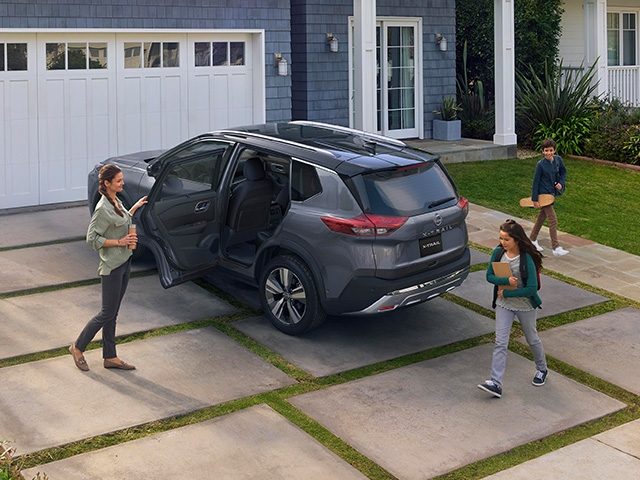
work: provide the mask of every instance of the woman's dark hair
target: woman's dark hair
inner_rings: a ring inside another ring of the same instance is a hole
[[[509,219],[500,225],[500,230],[506,233],[517,242],[519,250],[527,253],[532,257],[537,271],[539,272],[542,267],[542,255],[536,248],[526,234],[522,226],[513,220]]]
[[[107,181],[111,183],[117,174],[121,172],[121,169],[115,165],[111,164],[107,164],[102,166],[99,172],[99,191],[102,195],[106,197],[113,206],[116,212],[120,217],[124,216],[118,205],[108,196],[105,183]]]

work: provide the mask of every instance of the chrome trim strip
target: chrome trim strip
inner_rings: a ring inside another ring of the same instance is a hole
[[[370,139],[400,147],[407,147],[406,143],[399,140],[381,135],[363,131],[341,126],[319,122],[299,120],[290,122],[288,123],[305,126],[316,126],[314,127],[329,129],[341,132],[348,133]]]
[[[460,285],[469,272],[468,267],[433,280],[408,287],[390,292],[380,298],[369,306],[362,310],[348,313],[354,315],[364,315],[377,313],[381,313],[380,308],[383,311],[389,311],[412,304],[428,300],[443,293],[447,292]],[[384,310],[384,307],[389,307],[393,305],[393,309]]]

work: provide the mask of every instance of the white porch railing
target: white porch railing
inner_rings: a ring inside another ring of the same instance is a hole
[[[608,86],[610,97],[619,99],[622,103],[632,106],[640,107],[640,66],[611,66],[607,67],[608,73]]]

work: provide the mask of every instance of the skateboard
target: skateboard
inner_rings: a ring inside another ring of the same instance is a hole
[[[555,199],[555,196],[551,194],[539,194],[538,201],[541,207],[544,207],[553,204]],[[529,196],[524,198],[520,199],[519,203],[521,207],[534,207],[533,202]]]

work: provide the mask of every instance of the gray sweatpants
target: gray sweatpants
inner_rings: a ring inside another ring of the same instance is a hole
[[[131,266],[131,258],[122,265],[113,270],[110,274],[101,276],[102,292],[102,308],[100,312],[88,322],[74,344],[79,350],[84,352],[87,346],[93,339],[99,330],[102,328],[103,358],[114,358],[117,356],[116,351],[116,322],[121,302],[127,288]]]
[[[491,371],[491,379],[497,384],[502,386],[504,375],[506,370],[506,366],[508,346],[513,321],[517,317],[520,322],[525,335],[526,340],[534,356],[535,365],[537,369],[543,371],[547,370],[547,365],[543,346],[537,332],[536,325],[537,310],[523,311],[512,311],[496,305],[496,328],[495,345],[493,353]]]

